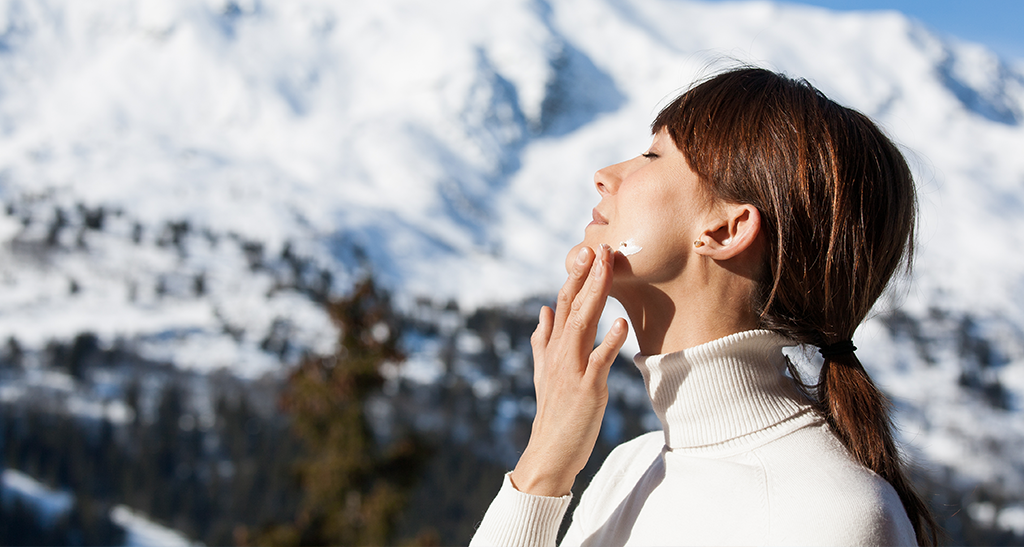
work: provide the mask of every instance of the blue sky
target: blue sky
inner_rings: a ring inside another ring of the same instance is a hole
[[[838,10],[866,10],[895,9],[919,20],[935,30],[971,41],[985,44],[1005,58],[1024,62],[1024,0],[973,0],[969,1],[931,0],[894,0],[890,1],[870,0],[788,0],[792,3],[810,4]]]

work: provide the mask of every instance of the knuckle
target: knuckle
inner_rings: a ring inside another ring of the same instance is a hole
[[[571,302],[571,311],[577,311],[583,308],[589,296],[586,292],[581,291]]]
[[[544,337],[539,327],[533,332],[530,338],[531,345],[535,347],[542,345]]]
[[[574,314],[569,321],[569,327],[575,331],[581,333],[586,331],[590,325],[590,321],[582,314]]]
[[[569,304],[572,300],[574,295],[570,288],[566,285],[563,285],[558,294],[557,299],[559,305]]]

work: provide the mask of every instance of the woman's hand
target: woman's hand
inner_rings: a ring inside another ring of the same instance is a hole
[[[534,377],[537,399],[537,411],[528,445],[511,476],[513,484],[521,492],[545,496],[562,496],[569,493],[576,476],[588,461],[598,436],[608,397],[607,378],[611,366],[626,338],[627,326],[624,319],[618,318],[598,348],[593,347],[599,320],[611,287],[614,256],[609,246],[603,244],[596,253],[586,246],[581,249],[559,294],[555,312],[546,306],[541,309],[539,324],[531,338],[534,361]]]

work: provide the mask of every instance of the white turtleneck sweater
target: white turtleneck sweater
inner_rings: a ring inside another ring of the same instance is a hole
[[[614,448],[582,496],[562,545],[916,545],[914,531],[893,488],[885,480],[856,462],[785,373],[787,360],[781,349],[794,343],[770,332],[758,330],[739,333],[676,353],[635,357],[663,431],[648,433]],[[554,545],[559,527],[571,497],[539,497],[517,491],[507,478],[485,515],[470,545]]]

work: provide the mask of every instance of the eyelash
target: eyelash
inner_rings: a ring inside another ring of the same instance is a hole
[[[649,159],[653,159],[658,157],[658,155],[652,152],[646,152],[640,155],[643,157]]]

